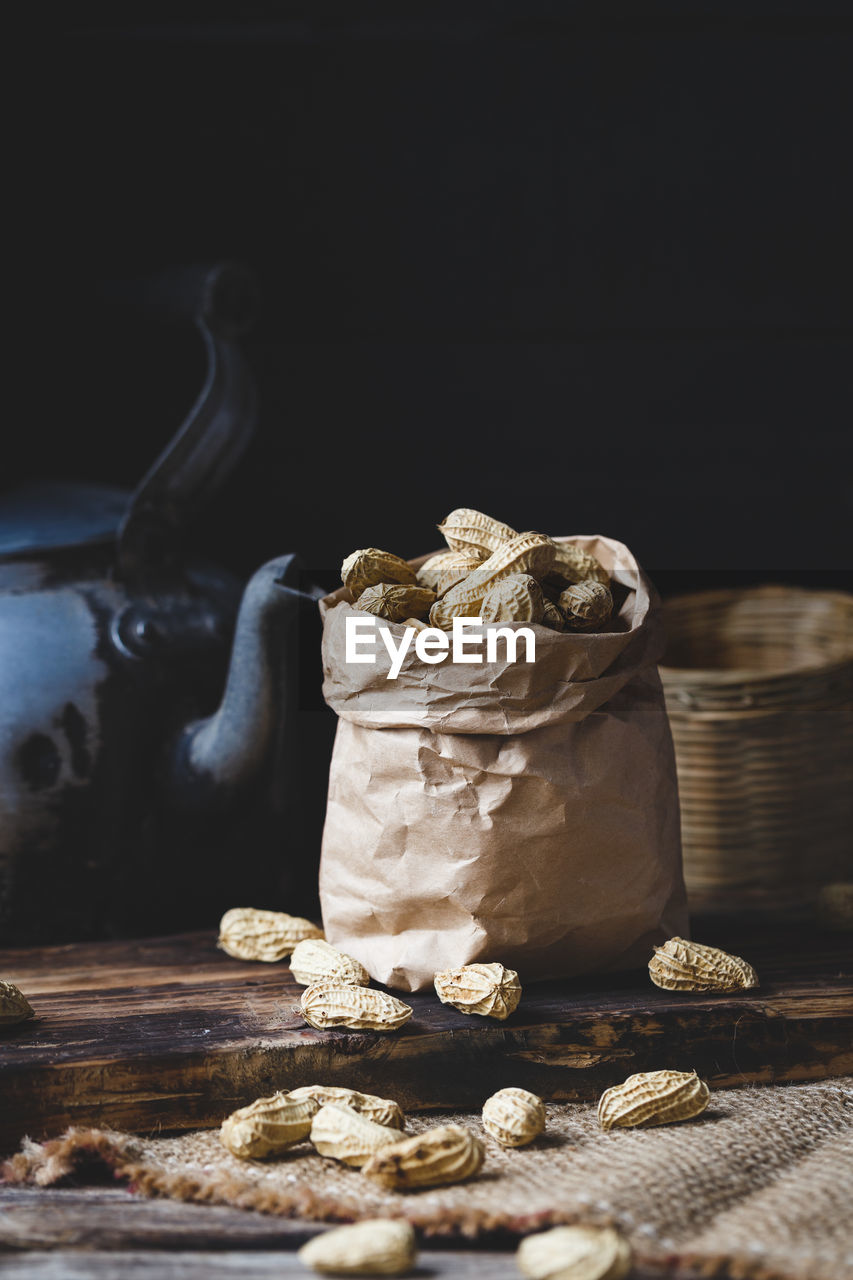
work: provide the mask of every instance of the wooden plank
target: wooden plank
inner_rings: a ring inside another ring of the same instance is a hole
[[[116,1280],[117,1276],[124,1280],[230,1280],[234,1277],[297,1276],[306,1277],[311,1274],[299,1261],[295,1252],[249,1250],[173,1251],[151,1249],[147,1251],[132,1250],[87,1252],[78,1250],[32,1251],[0,1258],[0,1272],[6,1280]],[[430,1249],[419,1251],[417,1269],[410,1274],[420,1277],[445,1277],[449,1280],[518,1280],[519,1274],[513,1251],[500,1252],[477,1249]],[[632,1268],[627,1280],[698,1280],[698,1271],[644,1266]]]
[[[217,1252],[107,1252],[91,1253],[71,1251],[43,1252],[32,1251],[0,1262],[0,1272],[6,1280],[118,1280],[216,1280],[243,1280],[247,1277],[311,1276],[293,1253],[251,1251]],[[512,1255],[430,1251],[420,1255],[419,1275],[495,1280],[518,1280],[519,1274]]]
[[[93,1187],[81,1189],[0,1188],[0,1247],[9,1250],[71,1248],[106,1250],[174,1249],[216,1249],[295,1248],[325,1228],[322,1224],[273,1217],[228,1207],[191,1204],[165,1199],[149,1199],[118,1187]]]
[[[235,1257],[253,1275],[261,1251],[286,1250],[291,1254],[277,1252],[280,1274],[295,1271],[293,1253],[302,1242],[330,1228],[323,1224],[274,1217],[217,1206],[186,1204],[168,1200],[148,1200],[122,1189],[93,1187],[82,1190],[0,1188],[0,1271],[4,1276],[41,1274],[46,1278],[69,1273],[60,1269],[71,1257],[78,1268],[86,1262],[68,1249],[107,1253],[115,1276],[124,1275],[124,1260],[131,1260],[144,1277],[151,1272],[138,1259],[144,1250],[156,1251],[153,1259],[165,1280],[177,1273],[193,1280],[232,1274]],[[448,1240],[447,1247],[440,1241],[430,1241],[430,1249],[421,1252],[416,1275],[470,1275],[476,1262],[478,1276],[519,1277],[514,1261],[514,1241],[468,1244]],[[668,1280],[692,1280],[692,1274],[645,1267],[635,1269],[628,1280],[654,1280],[665,1275]],[[104,1264],[94,1259],[86,1276],[103,1276]],[[3,1259],[3,1250],[20,1252],[18,1259]],[[235,1256],[222,1261],[223,1251]]]
[[[0,973],[21,985],[36,1010],[37,1019],[4,1031],[0,1050],[0,1150],[12,1150],[25,1132],[35,1138],[58,1133],[71,1123],[143,1132],[214,1125],[233,1108],[276,1089],[319,1081],[344,1084],[395,1097],[408,1110],[477,1107],[492,1090],[517,1083],[551,1100],[590,1099],[631,1072],[667,1066],[697,1070],[716,1088],[756,1081],[820,1079],[853,1071],[853,947],[845,936],[797,933],[797,951],[792,956],[790,928],[726,932],[719,923],[696,932],[751,959],[762,978],[760,989],[735,995],[689,996],[654,989],[645,974],[600,975],[571,982],[530,985],[516,1014],[504,1024],[466,1017],[427,994],[409,997],[415,1016],[398,1034],[318,1031],[304,1025],[298,1010],[299,992],[287,965],[245,964],[220,953],[210,933],[0,953]]]

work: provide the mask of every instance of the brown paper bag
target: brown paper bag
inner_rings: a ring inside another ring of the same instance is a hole
[[[407,991],[429,988],[437,971],[476,961],[499,961],[518,970],[522,981],[645,965],[655,944],[687,931],[674,753],[656,664],[663,646],[655,595],[627,547],[603,536],[569,538],[594,554],[612,574],[615,595],[622,603],[605,634],[561,634],[537,625],[535,663],[504,661],[502,644],[495,663],[426,665],[410,648],[396,680],[388,680],[391,659],[380,643],[373,666],[345,662],[345,617],[360,616],[344,588],[321,600],[325,699],[340,717],[332,760],[320,872],[320,893],[325,931],[330,943],[362,962],[376,981]],[[399,644],[403,626],[388,623]]]

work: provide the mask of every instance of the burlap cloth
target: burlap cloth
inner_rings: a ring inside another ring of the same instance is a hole
[[[593,1105],[549,1105],[546,1135],[528,1148],[505,1150],[483,1133],[478,1115],[441,1116],[470,1126],[484,1137],[488,1153],[482,1173],[469,1183],[406,1194],[384,1192],[356,1171],[316,1155],[306,1141],[275,1162],[240,1162],[222,1148],[216,1129],[168,1137],[142,1137],[80,1128],[41,1145],[27,1141],[2,1169],[5,1181],[48,1186],[69,1178],[85,1179],[106,1166],[141,1193],[235,1206],[272,1214],[328,1221],[354,1220],[379,1215],[406,1217],[426,1234],[472,1237],[497,1230],[520,1235],[552,1224],[578,1221],[616,1224],[628,1235],[640,1263],[757,1280],[846,1280],[853,1275],[853,1077],[826,1082],[716,1092],[706,1113],[695,1121],[656,1129],[601,1132]],[[437,1122],[435,1115],[409,1118],[409,1131],[416,1132]]]

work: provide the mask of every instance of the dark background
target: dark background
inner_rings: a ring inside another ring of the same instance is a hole
[[[246,349],[260,390],[260,429],[229,482],[187,533],[188,543],[246,576],[265,559],[296,549],[329,587],[348,551],[373,544],[410,557],[439,545],[435,523],[456,505],[479,507],[520,530],[609,534],[628,544],[664,592],[776,579],[816,586],[853,586],[851,231],[853,227],[853,6],[685,0],[482,0],[318,0],[273,6],[127,2],[107,7],[77,2],[11,50],[18,89],[7,124],[25,164],[6,180],[6,203],[22,224],[5,242],[7,270],[23,269],[23,305],[4,305],[30,352],[9,371],[0,490],[44,477],[134,486],[172,435],[198,392],[205,368],[198,334],[128,309],[129,280],[194,262],[246,260],[261,280],[263,307]],[[169,757],[159,708],[140,696],[133,721],[125,668],[99,697],[115,696],[114,732],[77,816],[58,825],[66,844],[26,860],[41,927],[57,940],[73,933],[41,910],[43,882],[59,917],[82,901],[100,916],[91,929],[143,933],[212,924],[234,900],[235,867],[247,900],[312,914],[333,715],[322,703],[318,612],[312,607],[277,687],[299,672],[301,716],[286,693],[277,743],[236,804],[217,794],[203,811],[176,817],[160,773]],[[195,654],[168,713],[178,727],[197,678]],[[166,683],[174,668],[155,655],[137,677]]]
[[[520,2],[315,3],[233,4],[228,13],[185,3],[71,7],[31,45],[34,74],[26,112],[39,119],[23,201],[39,234],[31,262],[45,281],[29,324],[36,339],[23,419],[4,464],[3,486],[45,474],[133,486],[179,422],[200,384],[202,355],[193,335],[134,320],[107,301],[106,286],[171,264],[236,257],[254,264],[263,286],[263,312],[247,347],[261,390],[261,429],[232,480],[192,533],[196,543],[243,573],[283,550],[300,550],[315,570],[331,572],[354,546],[380,545],[408,557],[438,545],[433,526],[453,505],[477,505],[514,526],[560,534],[603,531],[628,543],[666,592],[711,582],[769,578],[833,585],[849,583],[853,481],[851,82],[851,5]]]

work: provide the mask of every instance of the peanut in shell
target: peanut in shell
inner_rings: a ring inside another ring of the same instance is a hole
[[[280,1154],[309,1135],[314,1117],[318,1109],[318,1103],[312,1098],[295,1099],[284,1090],[269,1097],[260,1098],[249,1105],[235,1111],[222,1122],[220,1136],[223,1145],[234,1155],[242,1159],[261,1159]]]
[[[427,560],[418,571],[417,576],[418,585],[431,589],[439,597],[458,584],[486,558],[485,554],[472,548],[460,550],[449,550],[438,553]]]
[[[556,552],[551,570],[552,575],[557,575],[566,583],[570,585],[589,580],[596,580],[606,585],[610,584],[610,576],[597,559],[574,542],[568,541],[555,541]]]
[[[355,604],[356,608],[392,622],[401,622],[410,616],[415,617],[426,615],[436,599],[435,592],[421,586],[409,585],[379,584],[365,589],[359,596]]]
[[[529,1280],[625,1280],[631,1270],[632,1256],[628,1242],[614,1228],[591,1226],[560,1226],[547,1231],[526,1236],[515,1255],[519,1271]]]
[[[545,575],[553,561],[555,545],[548,536],[529,530],[504,543],[461,582],[443,595],[432,607],[430,614],[430,625],[444,629],[451,629],[453,617],[478,617],[484,599],[491,588],[502,579],[514,574],[527,574],[538,579]]]
[[[360,1168],[376,1153],[384,1147],[394,1144],[404,1137],[401,1131],[375,1122],[353,1108],[332,1103],[326,1103],[316,1113],[311,1124],[310,1133],[311,1142],[321,1155],[335,1159],[351,1167]]]
[[[581,631],[594,631],[601,630],[610,618],[613,607],[613,600],[609,587],[598,581],[591,579],[571,586],[562,591],[559,598],[559,606],[562,611],[569,629]]]
[[[759,983],[755,970],[744,960],[719,949],[675,936],[655,950],[655,954],[648,966],[651,979],[660,989],[701,992],[708,991],[727,992],[757,987]]]
[[[414,1229],[409,1223],[396,1219],[371,1219],[331,1229],[316,1236],[300,1248],[297,1255],[302,1264],[321,1274],[362,1276],[403,1275],[414,1267],[417,1257]]]
[[[462,1013],[492,1017],[498,1020],[504,1020],[514,1012],[520,1001],[522,990],[517,972],[499,963],[474,963],[434,974],[434,987],[441,1003],[450,1004]]]
[[[413,1014],[412,1008],[388,993],[331,979],[315,983],[303,991],[300,1002],[303,1018],[312,1026],[320,1030],[342,1026],[352,1029],[388,1032],[399,1029]]]
[[[598,1119],[602,1128],[652,1126],[692,1119],[706,1109],[711,1095],[707,1084],[698,1078],[696,1072],[680,1072],[672,1069],[632,1074],[620,1085],[611,1087],[602,1094],[598,1106]]]
[[[475,509],[459,508],[453,511],[437,526],[451,550],[477,552],[484,558],[490,555],[506,542],[518,536],[514,529]]]
[[[218,946],[229,955],[240,960],[271,962],[279,961],[291,953],[299,942],[308,938],[324,938],[323,931],[311,921],[285,913],[253,908],[232,908],[224,914],[220,923]]]
[[[546,1118],[544,1103],[537,1095],[519,1087],[507,1087],[493,1094],[484,1104],[482,1111],[483,1126],[490,1135],[504,1147],[518,1147],[528,1144],[542,1134],[545,1128]]]
[[[544,610],[544,600],[541,587],[533,576],[522,574],[512,574],[501,580],[490,588],[483,600],[479,615],[483,622],[507,622],[536,623],[542,621]]]
[[[355,599],[368,588],[383,583],[391,583],[416,585],[416,571],[404,560],[391,553],[375,548],[366,548],[355,551],[345,558],[342,564],[341,575],[343,585],[349,589]]]
[[[34,1016],[34,1011],[26,998],[17,986],[10,981],[0,980],[0,1028],[18,1024]]]
[[[364,1174],[388,1189],[405,1191],[428,1186],[443,1185],[464,1180],[478,1172],[484,1160],[485,1152],[482,1142],[468,1129],[457,1125],[447,1125],[433,1128],[382,1149],[363,1166]]]
[[[311,1085],[291,1090],[289,1095],[292,1100],[309,1099],[314,1101],[318,1109],[328,1104],[349,1107],[377,1124],[403,1132],[406,1127],[405,1117],[398,1103],[392,1100],[364,1093],[341,1086]]]
[[[294,949],[290,961],[290,970],[296,982],[304,986],[309,986],[319,981],[332,979],[357,985],[367,986],[370,981],[370,975],[361,963],[333,947],[323,939],[310,938],[299,942]]]

